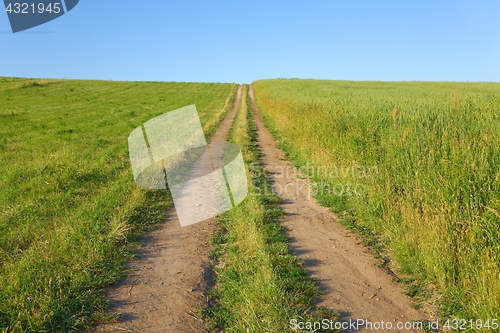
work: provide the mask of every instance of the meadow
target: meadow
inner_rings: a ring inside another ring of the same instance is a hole
[[[151,118],[183,106],[196,104],[207,139],[212,134],[232,106],[237,86],[233,84],[129,82],[0,78],[0,332],[67,332],[85,329],[97,321],[109,319],[106,314],[107,302],[102,293],[103,289],[121,277],[123,272],[123,262],[134,258],[134,247],[140,239],[140,233],[163,220],[165,209],[172,203],[168,192],[142,190],[135,185],[128,155],[127,138],[132,130]]]
[[[317,190],[316,197],[321,204],[328,206],[340,216],[342,223],[364,235],[366,244],[371,245],[383,266],[394,271],[406,285],[407,294],[420,301],[417,305],[436,310],[439,317],[479,320],[471,330],[479,330],[479,324],[483,325],[500,318],[500,83],[430,82],[364,82],[278,79],[253,82],[256,99],[267,125],[291,161],[312,179]]]

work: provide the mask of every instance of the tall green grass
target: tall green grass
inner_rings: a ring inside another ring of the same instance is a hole
[[[225,332],[259,333],[264,332],[290,332],[290,320],[313,320],[313,299],[319,292],[313,280],[307,276],[300,262],[288,253],[288,239],[283,233],[283,227],[278,223],[283,214],[278,205],[280,199],[272,194],[270,182],[259,162],[259,152],[256,140],[257,136],[250,103],[247,94],[248,86],[244,86],[244,98],[229,135],[229,140],[236,143],[242,148],[250,187],[250,191],[246,199],[236,207],[221,216],[218,222],[223,228],[214,234],[211,241],[215,244],[214,259],[218,262],[216,286],[210,293],[212,300],[216,302],[209,308],[203,310],[202,313],[210,329],[221,329]],[[326,312],[324,318],[334,318],[335,314]]]
[[[141,190],[134,183],[128,155],[127,138],[132,130],[146,121],[168,111],[191,104],[196,104],[206,133],[213,133],[219,121],[231,107],[236,85],[226,84],[78,81],[0,78],[0,332],[68,332],[89,327],[95,320],[105,320],[106,300],[101,296],[103,288],[120,278],[123,261],[133,257],[133,243],[138,241],[141,231],[161,221],[171,200],[168,193]]]
[[[266,122],[292,160],[311,174],[315,182],[324,186],[317,196],[321,203],[334,207],[348,225],[373,235],[387,247],[400,273],[405,274],[443,295],[438,303],[443,317],[454,316],[466,319],[485,319],[500,318],[500,83],[482,83],[366,82],[295,80],[263,80],[254,83],[256,98]]]

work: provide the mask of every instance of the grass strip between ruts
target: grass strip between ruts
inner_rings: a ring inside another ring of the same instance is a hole
[[[219,218],[218,223],[222,228],[211,237],[215,248],[213,255],[216,264],[216,286],[208,293],[213,302],[210,307],[201,310],[203,316],[207,322],[209,329],[222,329],[226,332],[284,332],[291,331],[291,320],[306,321],[314,321],[315,316],[321,314],[323,318],[336,319],[336,312],[313,308],[312,303],[319,291],[314,280],[307,276],[301,262],[289,253],[289,240],[284,234],[283,228],[279,222],[284,213],[279,207],[280,199],[272,193],[270,181],[259,163],[259,152],[257,142],[257,134],[250,103],[247,96],[248,86],[244,86],[243,100],[229,135],[229,140],[240,146],[244,157],[250,187],[248,197],[239,205]]]

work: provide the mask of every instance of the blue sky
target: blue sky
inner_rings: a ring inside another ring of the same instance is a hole
[[[249,1],[192,1],[144,0],[140,1],[96,0],[81,0],[77,7],[67,14],[46,24],[21,33],[12,34],[6,13],[0,13],[0,76],[153,81],[180,81],[249,83],[255,80],[267,78],[307,78],[345,80],[500,81],[500,0],[455,1],[451,0],[413,0]]]

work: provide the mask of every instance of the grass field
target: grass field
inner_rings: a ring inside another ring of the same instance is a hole
[[[281,200],[272,193],[270,181],[259,163],[259,152],[256,141],[257,135],[250,100],[247,96],[248,86],[244,86],[244,97],[228,139],[241,147],[246,165],[250,191],[246,199],[239,205],[219,218],[218,223],[222,228],[213,235],[212,242],[215,246],[214,258],[217,262],[217,284],[210,294],[214,303],[212,307],[201,310],[210,328],[221,329],[225,332],[289,332],[290,318],[312,319],[313,308],[312,303],[319,292],[314,280],[307,276],[302,264],[288,252],[288,238],[283,235],[283,228],[278,221],[284,215],[278,205]],[[336,314],[316,309],[316,313],[321,312],[324,317],[336,318]]]
[[[119,82],[51,80],[0,78],[0,332],[36,332],[71,331],[88,327],[92,322],[105,318],[106,301],[100,296],[103,288],[121,277],[122,262],[133,257],[133,243],[138,241],[138,233],[161,220],[170,201],[168,193],[141,190],[134,183],[128,155],[127,138],[133,129],[153,117],[186,105],[196,104],[207,137],[213,133],[221,119],[232,107],[236,86],[230,84]]]
[[[390,257],[395,261],[388,266],[398,271],[407,285],[409,295],[425,300],[433,293],[441,315],[446,318],[482,319],[484,323],[489,319],[500,318],[500,83],[354,82],[353,81],[284,80],[260,80],[254,83],[256,98],[266,123],[294,163],[311,176],[316,185],[318,200],[337,212],[345,225],[360,232],[386,262]]]

